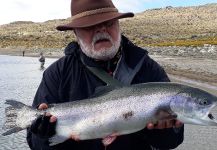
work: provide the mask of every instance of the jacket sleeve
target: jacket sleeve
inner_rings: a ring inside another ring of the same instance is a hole
[[[160,130],[162,129],[156,129],[152,130],[144,129],[147,131],[145,131],[147,139],[146,139],[149,144],[155,148],[162,149],[173,149],[175,148],[183,142],[184,132],[184,125],[180,128],[171,128]]]
[[[46,104],[54,103],[59,99],[58,96],[58,83],[60,79],[58,72],[56,74],[53,70],[53,66],[54,68],[56,64],[55,64],[49,68],[44,72],[42,80],[36,93],[32,106],[35,108],[36,108],[42,103],[48,103]],[[27,130],[27,142],[30,148],[34,150],[42,149],[43,150],[49,150],[52,148],[50,148],[48,143],[48,139],[42,139],[38,137],[31,132],[29,128]]]
[[[149,144],[155,148],[164,149],[173,149],[175,148],[183,142],[184,130],[184,124],[181,128],[177,128],[161,129],[154,129],[152,130],[144,129],[142,133],[143,135],[143,139],[145,136],[145,139]],[[143,80],[142,82],[170,82],[170,80],[167,75],[163,68],[156,62],[148,56],[145,63],[144,64],[142,70],[140,70],[140,82],[142,76]]]

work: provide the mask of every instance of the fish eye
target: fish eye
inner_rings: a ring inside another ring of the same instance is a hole
[[[208,103],[209,102],[205,99],[202,100],[198,103],[201,105],[207,105]]]

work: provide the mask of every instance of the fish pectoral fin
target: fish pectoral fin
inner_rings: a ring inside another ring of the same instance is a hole
[[[105,138],[102,139],[102,142],[105,147],[109,145],[116,139],[119,134],[118,133],[114,133],[110,135],[105,137]]]
[[[159,111],[156,115],[157,120],[169,120],[176,119],[177,118],[177,114],[164,111]]]
[[[177,118],[177,115],[167,115],[169,116],[165,116],[161,118],[158,119],[160,120],[172,120]]]
[[[52,146],[62,143],[68,139],[70,139],[68,137],[57,135],[52,136],[54,137],[49,138],[49,145]]]

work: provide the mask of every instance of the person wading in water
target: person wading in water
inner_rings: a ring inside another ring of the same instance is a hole
[[[43,52],[40,53],[39,61],[41,64],[40,65],[40,69],[44,69],[45,59],[44,54],[43,56]]]

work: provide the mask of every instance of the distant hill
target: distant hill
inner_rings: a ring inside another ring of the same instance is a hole
[[[165,8],[153,9],[147,10],[143,12],[138,14],[133,18],[129,18],[121,20],[121,24],[122,32],[130,38],[135,43],[141,46],[163,46],[178,45],[186,46],[193,45],[213,44],[217,45],[217,3],[190,7],[173,7],[169,6]],[[61,32],[58,31],[54,28],[58,25],[63,24],[70,22],[70,18],[66,19],[56,20],[50,20],[42,23],[38,23],[22,21],[15,22],[8,24],[0,26],[0,48],[12,47],[35,48],[61,48],[74,39],[73,31]]]

